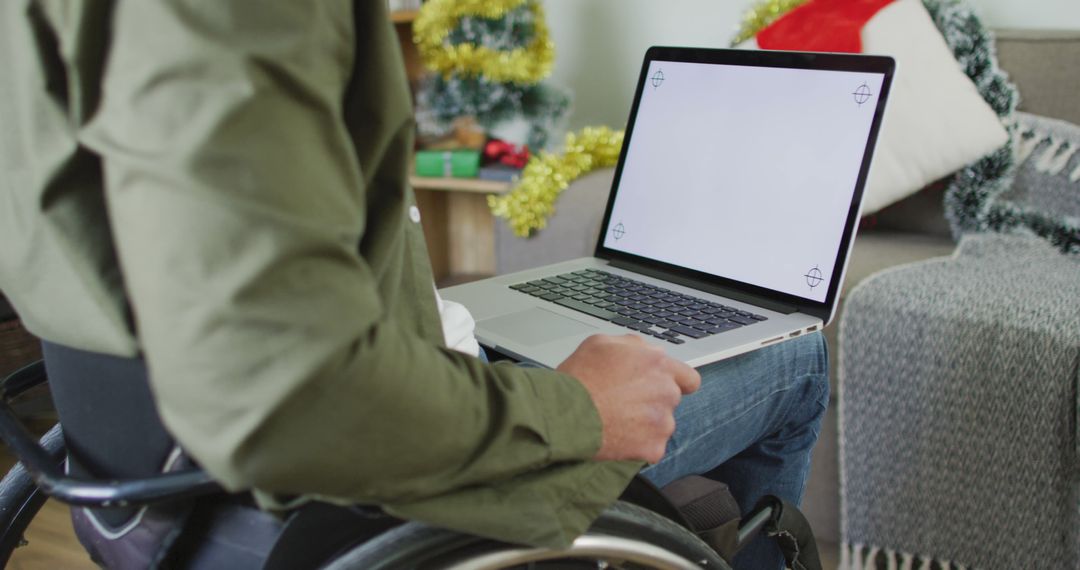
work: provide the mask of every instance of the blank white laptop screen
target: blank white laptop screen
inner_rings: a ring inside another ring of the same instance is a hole
[[[652,61],[639,105],[604,242],[605,247],[820,302],[826,298],[884,76],[873,73]]]

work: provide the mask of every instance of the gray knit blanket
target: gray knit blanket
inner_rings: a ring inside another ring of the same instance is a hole
[[[846,570],[879,568],[900,570],[1061,568],[1080,569],[1080,452],[1078,388],[1080,381],[1080,256],[1064,255],[1040,238],[1018,235],[983,234],[965,236],[954,255],[890,269],[865,281],[849,294],[840,332],[840,374],[842,534],[841,566]]]

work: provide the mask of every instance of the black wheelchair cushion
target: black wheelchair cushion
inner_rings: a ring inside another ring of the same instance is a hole
[[[738,537],[741,514],[737,503],[726,484],[701,476],[693,475],[675,481],[661,489],[664,495],[687,520],[691,529],[726,560],[732,560],[739,549]]]
[[[685,517],[696,531],[711,529],[740,518],[741,514],[737,503],[726,484],[700,476],[689,476],[673,482],[663,488],[662,492]]]

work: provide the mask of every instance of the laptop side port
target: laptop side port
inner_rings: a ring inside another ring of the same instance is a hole
[[[789,337],[793,338],[798,336],[803,333],[802,332],[801,330],[797,330],[789,334]]]
[[[766,345],[777,342],[785,339],[784,338],[783,335],[779,337],[773,338],[762,342],[761,345]]]
[[[806,331],[808,333],[814,332],[818,330],[818,325],[814,325],[812,326],[807,328]]]

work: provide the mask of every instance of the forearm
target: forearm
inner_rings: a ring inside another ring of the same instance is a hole
[[[377,503],[414,500],[473,484],[502,480],[564,460],[591,458],[599,444],[599,421],[586,393],[574,379],[540,371],[525,371],[509,365],[486,365],[475,359],[423,344],[386,326],[333,356],[326,369],[266,418],[243,442],[235,446],[222,471],[236,474],[238,483],[283,493],[315,493]]]

